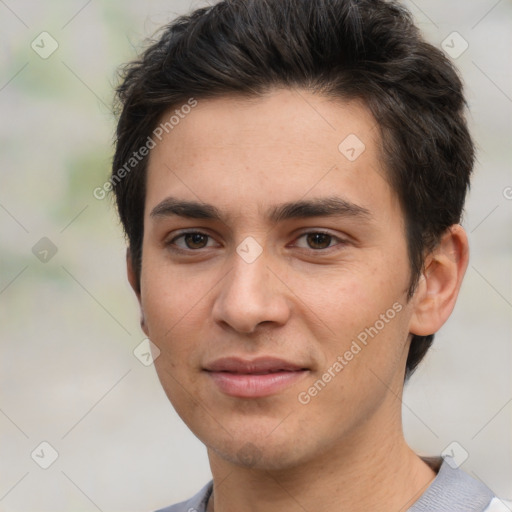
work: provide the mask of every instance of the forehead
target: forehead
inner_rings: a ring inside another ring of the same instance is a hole
[[[193,150],[196,145],[215,147],[225,146],[229,151],[240,149],[245,152],[247,148],[287,146],[305,150],[327,151],[337,157],[339,156],[339,143],[347,136],[351,134],[370,144],[380,144],[378,125],[368,109],[362,101],[356,99],[348,101],[326,97],[305,90],[295,89],[277,89],[260,96],[249,97],[238,95],[195,100],[196,106],[188,109],[187,102],[175,106],[162,116],[160,124],[164,129],[163,137],[167,143],[171,143],[170,137],[165,136],[172,134],[178,145],[182,137],[187,137],[187,148]],[[172,127],[164,124],[172,118]]]
[[[296,200],[311,194],[317,196],[339,194],[352,196],[351,200],[365,207],[384,201],[389,203],[392,195],[381,156],[380,135],[377,123],[367,108],[361,102],[334,100],[305,91],[284,89],[271,91],[268,95],[249,98],[237,97],[224,97],[204,100],[198,99],[194,108],[181,110],[178,105],[162,116],[160,126],[164,127],[161,139],[151,151],[148,167],[146,213],[167,195],[219,204],[221,208],[235,204],[246,210],[274,203]],[[173,124],[164,125],[174,115]]]

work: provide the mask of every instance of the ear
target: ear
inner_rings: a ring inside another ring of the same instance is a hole
[[[130,248],[127,248],[126,255],[127,274],[128,280],[136,296],[139,303],[141,317],[140,320],[141,329],[146,335],[149,339],[149,335],[147,327],[141,298],[140,277],[136,272],[131,253]]]
[[[422,336],[433,334],[438,331],[452,313],[468,263],[469,249],[467,236],[462,226],[457,224],[448,228],[437,246],[426,258],[424,270],[412,299],[414,306],[409,329],[411,334]]]

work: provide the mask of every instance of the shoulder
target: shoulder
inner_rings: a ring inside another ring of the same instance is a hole
[[[212,491],[214,482],[210,481],[196,494],[190,499],[177,504],[172,505],[168,507],[161,509],[155,512],[206,512],[206,507],[207,503]]]
[[[452,511],[477,512],[510,512],[512,509],[507,508],[506,502],[499,500],[492,491],[480,481],[472,477],[459,468],[453,459],[446,457],[442,462],[436,477],[420,498],[412,506],[408,512],[427,512],[448,510]]]

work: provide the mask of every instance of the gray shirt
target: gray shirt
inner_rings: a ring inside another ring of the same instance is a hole
[[[455,467],[451,459],[445,459],[442,463],[436,477],[418,500],[406,512],[485,512],[496,498],[493,492],[481,482],[471,477],[460,469]],[[211,481],[194,496],[188,500],[157,511],[158,512],[206,512],[206,506],[213,489],[213,482]]]

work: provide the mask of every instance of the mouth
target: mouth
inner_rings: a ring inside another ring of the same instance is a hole
[[[247,360],[239,358],[225,358],[219,359],[206,366],[204,370],[221,392],[232,397],[245,398],[258,398],[277,394],[302,379],[309,373],[309,368],[277,358],[265,357],[252,360]]]

